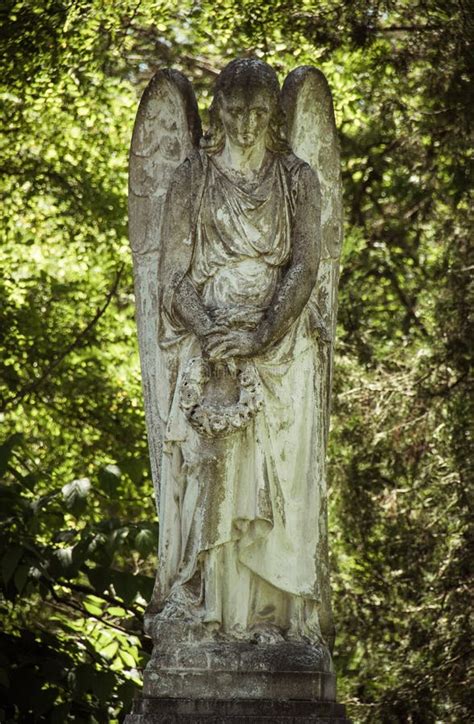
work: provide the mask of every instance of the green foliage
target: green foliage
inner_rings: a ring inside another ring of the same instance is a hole
[[[22,438],[12,436],[2,448],[6,473],[2,492],[0,585],[2,593],[1,612],[4,626],[0,662],[3,711],[8,720],[24,720],[31,711],[45,721],[109,721],[125,706],[129,706],[139,679],[136,667],[143,664],[149,644],[140,642],[143,606],[152,593],[154,542],[157,536],[157,524],[140,521],[135,501],[126,492],[141,486],[138,478],[125,480],[125,474],[115,465],[100,469],[94,479],[75,480],[59,488],[50,483],[47,493],[38,494],[39,475],[32,476],[24,462],[32,459]],[[114,475],[118,501],[108,505],[110,492],[103,492]],[[120,505],[133,519],[132,523],[116,516]],[[25,686],[29,696],[19,695]]]
[[[116,721],[127,711],[151,644],[141,633],[143,609],[153,584],[157,525],[148,467],[133,314],[133,287],[126,231],[127,150],[139,94],[156,67],[173,64],[193,79],[205,115],[215,75],[230,57],[252,53],[275,65],[282,78],[295,66],[311,62],[323,68],[333,90],[342,148],[346,219],[330,468],[334,603],[339,634],[335,657],[341,695],[356,722],[468,722],[470,658],[468,616],[472,603],[472,515],[469,384],[471,326],[469,176],[473,60],[468,50],[474,23],[463,0],[416,2],[244,0],[206,1],[5,0],[0,45],[3,71],[0,90],[3,114],[2,162],[1,327],[2,381],[0,455],[1,500],[0,525],[0,721]]]

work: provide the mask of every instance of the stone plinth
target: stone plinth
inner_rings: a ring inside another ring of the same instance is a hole
[[[144,674],[144,696],[155,698],[212,699],[270,699],[281,700],[294,699],[328,701],[336,701],[336,687],[330,654],[325,646],[301,642],[284,641],[269,643],[246,641],[196,640],[198,627],[193,631],[177,622],[167,622],[159,627],[159,635],[155,634],[156,643],[152,656]],[[183,634],[187,631],[189,639]]]
[[[300,700],[278,701],[263,699],[214,699],[197,700],[164,698],[160,699],[145,697],[136,700],[132,713],[126,717],[125,724],[221,724],[228,722],[236,724],[351,724],[350,720],[346,718],[344,705],[333,702],[320,702]]]
[[[198,637],[199,627],[191,628],[178,622],[161,622],[154,632],[155,644],[153,655],[144,673],[143,697],[136,701],[133,712],[125,720],[127,724],[171,724],[175,722],[261,722],[347,724],[343,706],[336,703],[336,681],[329,652],[324,645],[300,641],[227,641]]]

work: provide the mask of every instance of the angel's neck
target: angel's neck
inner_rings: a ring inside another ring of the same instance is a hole
[[[223,149],[219,155],[220,162],[223,166],[243,174],[252,174],[260,170],[264,160],[266,152],[265,141],[260,142],[248,148],[241,147],[235,144],[228,138],[227,138]]]

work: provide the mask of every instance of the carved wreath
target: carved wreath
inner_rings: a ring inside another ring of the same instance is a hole
[[[181,378],[179,404],[191,426],[201,435],[208,437],[224,437],[236,431],[245,429],[263,405],[263,399],[260,381],[255,366],[248,362],[239,368],[235,368],[234,372],[239,389],[239,396],[236,402],[228,404],[217,404],[207,399],[205,395],[205,388],[210,379],[210,367],[208,362],[199,356],[189,361]]]

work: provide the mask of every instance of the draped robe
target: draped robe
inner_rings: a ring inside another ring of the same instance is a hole
[[[320,195],[317,178],[309,166],[294,156],[268,154],[255,187],[242,187],[202,151],[178,168],[168,193],[163,222],[164,247],[159,270],[162,294],[160,305],[159,338],[162,354],[160,401],[165,426],[161,476],[159,569],[160,601],[186,601],[203,622],[212,623],[228,634],[243,635],[257,625],[271,624],[287,635],[321,637],[318,613],[326,531],[326,498],[324,468],[324,437],[316,411],[322,403],[316,363],[317,350],[311,321],[314,311],[309,302],[284,336],[251,361],[258,373],[263,393],[263,407],[244,430],[211,440],[199,436],[189,423],[179,405],[180,382],[189,360],[202,354],[197,338],[184,327],[173,305],[175,289],[187,274],[210,313],[227,309],[243,312],[235,326],[249,329],[256,326],[264,314],[290,262],[295,215],[302,196],[313,205],[308,211],[319,222]]]

